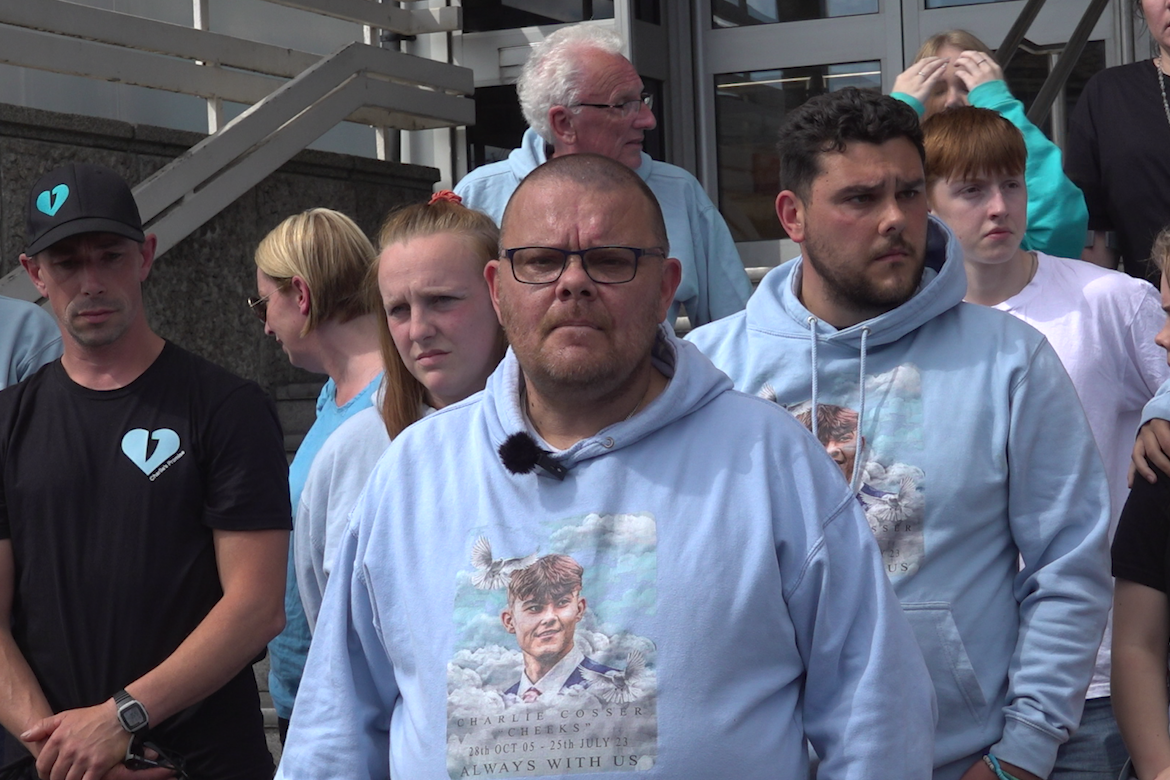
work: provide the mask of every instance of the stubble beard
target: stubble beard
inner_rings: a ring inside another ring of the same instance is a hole
[[[629,340],[636,337],[631,333],[617,344],[610,343],[603,353],[589,354],[584,360],[575,358],[571,350],[549,344],[544,324],[534,330],[523,326],[513,320],[510,310],[501,305],[502,326],[527,381],[545,398],[572,398],[588,401],[599,401],[622,394],[639,381],[643,361],[648,362],[656,335],[657,322],[646,328],[647,336],[631,344]],[[644,323],[639,323],[636,329],[640,332]],[[628,354],[637,359],[624,359]]]
[[[803,246],[803,256],[821,279],[826,292],[836,304],[857,311],[876,312],[872,316],[894,309],[910,299],[920,284],[925,268],[923,248],[914,246],[900,237],[889,243],[887,249],[908,248],[918,268],[905,277],[904,283],[896,285],[877,285],[861,271],[849,273],[849,261],[844,262],[807,231]]]
[[[92,306],[95,304],[116,310],[115,316],[95,326],[87,324],[83,327],[79,327],[75,308],[72,304],[66,309],[65,328],[73,340],[81,346],[89,348],[105,347],[120,340],[130,328],[131,320],[126,317],[125,308],[112,302],[91,299],[87,302]]]

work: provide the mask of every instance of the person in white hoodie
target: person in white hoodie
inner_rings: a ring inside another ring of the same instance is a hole
[[[819,753],[821,780],[870,777],[928,778],[934,718],[933,694],[922,656],[882,569],[880,555],[840,471],[803,427],[773,404],[741,394],[694,348],[660,325],[680,278],[657,203],[636,173],[600,155],[571,155],[538,169],[517,190],[504,217],[501,258],[488,264],[486,277],[511,349],[481,394],[438,411],[401,432],[378,463],[350,519],[325,596],[278,778],[549,776],[589,772],[615,778],[800,778],[808,775],[807,739]],[[583,667],[580,684],[544,680],[556,671],[526,664],[506,626],[531,605],[523,630],[559,653],[571,622],[576,648],[597,665]],[[561,556],[575,561],[562,585],[509,603],[507,593],[528,568]],[[530,690],[508,691],[531,671]]]
[[[1127,470],[1142,408],[1170,375],[1163,350],[1153,342],[1165,319],[1157,292],[1150,282],[1085,262],[1022,249],[1021,244],[1030,215],[1025,174],[1026,149],[1023,134],[1007,119],[988,109],[964,106],[934,114],[924,122],[928,201],[934,214],[947,223],[961,243],[968,284],[966,300],[1005,311],[1036,327],[1052,344],[1074,384],[1103,459],[1111,493],[1111,539],[1128,493]],[[1061,748],[1050,780],[1116,780],[1128,758],[1110,703],[1111,632],[1107,626],[1079,728]]]
[[[1054,351],[1035,329],[1002,312],[962,302],[967,283],[959,245],[951,232],[927,213],[922,132],[914,111],[896,99],[849,88],[813,99],[790,114],[780,134],[781,186],[776,211],[787,233],[802,246],[802,256],[769,272],[744,312],[695,331],[689,336],[744,392],[761,393],[787,406],[834,404],[857,413],[852,484],[878,540],[887,570],[930,668],[940,709],[933,761],[937,780],[1048,777],[1057,752],[1079,720],[1111,597],[1106,538],[1110,505],[1103,468],[1077,395]]]

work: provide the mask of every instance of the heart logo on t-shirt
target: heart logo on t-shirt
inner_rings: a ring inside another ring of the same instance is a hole
[[[122,439],[121,446],[123,453],[148,476],[180,449],[180,437],[173,430],[164,428],[152,432],[139,428],[128,431]],[[148,457],[148,448],[151,438],[157,443],[153,454]]]

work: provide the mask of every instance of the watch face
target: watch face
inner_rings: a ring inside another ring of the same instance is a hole
[[[139,702],[135,701],[124,706],[120,709],[118,714],[123,726],[127,731],[134,732],[138,731],[147,725],[148,718],[144,708]]]

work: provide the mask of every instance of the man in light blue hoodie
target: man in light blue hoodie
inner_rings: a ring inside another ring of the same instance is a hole
[[[808,776],[806,737],[821,755],[820,778],[929,778],[934,712],[928,673],[859,508],[836,467],[798,422],[769,402],[743,395],[693,347],[660,326],[680,277],[654,196],[630,169],[598,155],[572,155],[540,168],[517,189],[504,218],[501,257],[484,272],[512,348],[480,394],[435,413],[399,435],[379,462],[352,515],[322,606],[278,778],[549,776],[590,772],[614,778],[796,779]],[[579,667],[579,685],[555,674]],[[526,657],[508,627],[525,634]],[[529,684],[509,692],[523,673]],[[565,654],[571,632],[576,651]]]
[[[1110,500],[1103,469],[1074,389],[1053,350],[1036,330],[1003,312],[963,303],[967,277],[954,235],[927,214],[921,129],[912,110],[893,98],[847,89],[811,100],[791,114],[780,135],[782,193],[777,198],[778,216],[791,237],[802,245],[802,256],[770,272],[743,313],[693,332],[690,337],[742,389],[794,408],[810,404],[809,424],[819,428],[818,406],[831,404],[857,413],[851,482],[882,550],[885,566],[929,665],[940,709],[933,760],[937,780],[1047,777],[1057,751],[1079,719],[1109,604],[1110,583],[1106,544]]]

